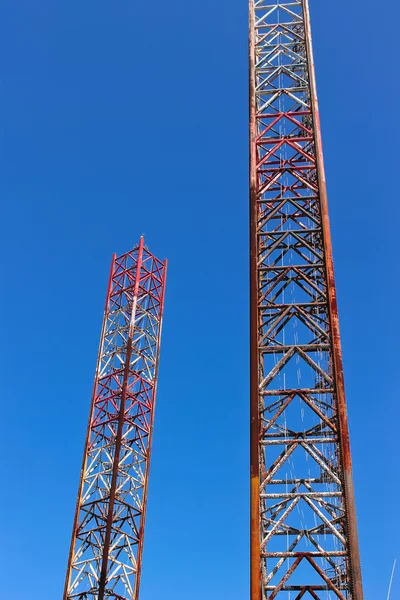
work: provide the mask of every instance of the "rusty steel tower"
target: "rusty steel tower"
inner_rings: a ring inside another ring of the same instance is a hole
[[[363,596],[355,510],[351,460],[326,189],[312,48],[308,0],[250,0],[249,16],[250,129],[251,361],[251,600],[312,598],[317,599],[362,600]]]
[[[88,427],[85,445],[63,600],[138,600],[142,558],[150,457],[155,402],[166,272],[166,262],[161,262],[149,252],[142,237],[139,245],[129,252],[112,260]]]

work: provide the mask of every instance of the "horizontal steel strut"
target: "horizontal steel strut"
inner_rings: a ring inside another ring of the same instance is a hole
[[[290,598],[296,600],[302,597],[363,600],[357,533],[348,428],[326,191],[309,19],[308,0],[275,1],[271,0],[250,1],[249,13],[250,199],[250,208],[251,452],[251,600]]]
[[[150,458],[166,274],[166,262],[162,263],[149,252],[142,237],[139,245],[129,252],[119,257],[113,257],[108,288],[88,427],[63,599],[68,600],[138,600],[140,580]]]

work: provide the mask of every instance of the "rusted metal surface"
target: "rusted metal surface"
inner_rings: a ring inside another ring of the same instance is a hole
[[[261,600],[260,522],[259,499],[260,490],[259,445],[259,401],[258,380],[259,374],[258,355],[258,285],[257,262],[257,182],[256,159],[256,117],[255,94],[255,58],[254,35],[254,0],[249,0],[249,121],[250,125],[249,154],[250,213],[250,267],[249,271],[250,275],[250,596],[251,600]]]
[[[63,600],[102,600],[106,598],[124,600],[138,600],[141,569],[150,457],[165,285],[166,265],[154,257],[147,249],[143,239],[132,251],[113,259],[107,295],[89,423],[86,441]]]
[[[251,415],[251,497],[251,600],[288,598],[289,592],[298,591],[296,599],[308,594],[314,598],[334,597],[343,600],[363,600],[355,510],[350,448],[326,189],[314,69],[308,0],[250,2],[250,161]],[[259,510],[259,526],[253,520]],[[254,499],[256,492],[259,496],[257,508]]]
[[[304,0],[305,27],[308,59],[310,67],[310,88],[311,92],[317,165],[317,174],[319,183],[323,241],[324,245],[329,309],[331,325],[331,333],[333,368],[336,385],[336,399],[338,407],[338,422],[340,434],[339,439],[343,477],[344,494],[347,514],[347,527],[352,591],[354,600],[363,600],[362,578],[357,526],[354,489],[347,409],[345,392],[342,354],[333,260],[325,173],[320,122],[319,107],[316,84],[308,0]]]

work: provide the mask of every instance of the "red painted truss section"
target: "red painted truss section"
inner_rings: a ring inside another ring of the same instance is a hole
[[[101,600],[105,598],[123,600],[137,600],[139,591],[150,458],[166,274],[166,262],[161,262],[148,251],[142,238],[139,245],[129,252],[119,257],[113,257],[111,269],[95,379],[92,403],[86,442],[63,600]]]

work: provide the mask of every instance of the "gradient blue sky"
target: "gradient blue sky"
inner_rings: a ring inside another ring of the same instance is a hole
[[[12,0],[0,6],[1,193],[3,218],[1,241],[2,296],[2,492],[0,496],[0,600],[54,600],[61,597],[110,257],[128,250],[143,232],[152,251],[170,261],[148,514],[141,600],[242,600],[248,597],[248,436],[247,145],[247,0],[192,3],[181,0],[144,2],[92,0]],[[311,1],[311,9],[338,287],[366,600],[385,598],[399,530],[398,373],[399,324],[397,143],[399,136],[397,112],[399,48],[398,37],[399,4],[391,1],[378,10],[372,0]],[[394,581],[391,600],[400,597],[400,571]]]

